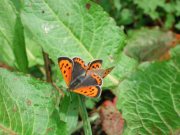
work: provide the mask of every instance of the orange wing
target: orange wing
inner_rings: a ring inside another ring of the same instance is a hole
[[[102,78],[98,75],[94,73],[91,73],[90,76],[96,80],[97,84],[97,85],[101,86],[103,82],[102,83]]]
[[[59,67],[60,69],[64,79],[68,87],[69,87],[71,81],[73,68],[73,62],[70,58],[66,57],[59,57],[58,60]]]
[[[97,69],[101,68],[102,62],[102,60],[95,60],[89,63],[88,64],[88,70]]]
[[[83,87],[73,90],[73,92],[83,95],[89,97],[94,98],[92,97],[96,98],[94,97],[99,97],[101,95],[101,91],[102,91],[100,86],[85,86],[87,87]]]
[[[84,70],[87,70],[87,66],[86,66],[84,61],[80,58],[78,57],[74,57],[73,59],[74,63],[78,63]]]

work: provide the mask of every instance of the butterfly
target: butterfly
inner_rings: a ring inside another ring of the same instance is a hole
[[[66,84],[69,90],[76,93],[89,97],[99,97],[101,94],[102,89],[101,88],[103,81],[102,79],[105,77],[112,71],[113,67],[111,68],[105,69],[101,69],[102,63],[104,61],[100,60],[95,60],[91,62],[87,63],[89,64],[87,66],[84,61],[80,58],[79,57],[75,57],[72,59],[71,59],[67,57],[59,57],[58,60],[58,64],[63,77]]]

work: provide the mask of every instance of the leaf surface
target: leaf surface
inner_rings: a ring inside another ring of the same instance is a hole
[[[23,72],[27,72],[28,64],[25,48],[25,44],[24,37],[23,29],[21,21],[19,14],[16,10],[12,3],[8,0],[2,0],[0,6],[0,42],[0,46],[2,49],[2,50],[0,49],[0,51],[3,56],[1,59],[6,63],[18,68],[19,70]],[[10,56],[9,54],[10,52]]]
[[[64,126],[60,128],[61,124],[60,124],[60,119],[55,119],[58,115],[54,113],[56,111],[55,107],[58,94],[56,90],[50,85],[46,83],[36,80],[33,78],[19,74],[10,72],[4,69],[0,69],[0,89],[1,87],[0,94],[0,132],[5,134],[28,134],[26,135],[33,134],[59,134],[61,128],[61,131],[66,130]]]
[[[117,94],[119,97],[118,104],[118,108],[122,110],[123,118],[126,120],[127,126],[124,133],[126,135],[134,135],[141,134],[145,135],[154,134],[160,134],[164,135],[169,134],[175,134],[179,130],[180,120],[180,92],[179,94],[180,86],[180,58],[179,47],[176,47],[172,52],[173,56],[172,60],[164,62],[147,63],[140,66],[138,70],[121,83],[118,89]]]
[[[123,47],[125,38],[124,34],[115,24],[114,20],[107,15],[99,6],[94,3],[87,0],[70,0],[66,1],[62,0],[41,0],[37,1],[29,0],[25,0],[24,9],[22,15],[22,20],[25,28],[34,36],[36,40],[43,48],[49,55],[53,60],[56,64],[58,57],[62,56],[66,56],[70,57],[79,56],[87,62],[88,62],[94,59],[103,59],[104,61],[103,67],[109,67],[109,65],[114,65],[118,63],[121,51]],[[116,76],[115,71],[106,78],[109,78],[111,83],[107,85],[118,84],[119,80]],[[115,68],[116,72],[118,71],[118,68]]]

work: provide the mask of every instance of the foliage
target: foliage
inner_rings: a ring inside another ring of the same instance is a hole
[[[25,45],[24,40],[23,29],[19,14],[16,11],[12,4],[8,4],[10,3],[7,1],[1,1],[5,4],[1,4],[0,7],[1,13],[0,20],[1,39],[3,44],[4,43],[6,48],[2,49],[3,52],[6,52],[4,58],[5,56],[7,61],[10,65],[11,64],[15,63],[14,64],[20,71],[27,72],[27,68],[28,64],[27,58],[25,50]],[[11,57],[7,57],[9,56],[8,52],[12,53],[13,51],[13,55]],[[15,61],[12,63],[12,61],[13,60]],[[8,50],[10,51],[7,51]]]
[[[57,98],[59,94],[57,92],[52,86],[43,82],[37,80],[37,79],[19,74],[12,73],[4,69],[0,69],[0,89],[1,87],[0,96],[0,105],[1,109],[0,116],[0,128],[1,134],[36,134],[49,133],[56,134],[60,133],[59,123],[60,119],[56,122],[54,115],[53,117],[53,112],[56,111],[56,106],[55,108]]]
[[[118,25],[124,25],[128,28],[138,28],[142,26],[147,25],[151,26],[158,25],[162,27],[167,30],[167,29],[172,28],[177,30],[178,31],[180,30],[179,27],[179,20],[180,12],[179,8],[180,4],[179,0],[171,0],[167,1],[163,0],[148,0],[150,1],[144,0],[125,0],[127,1],[121,0],[112,0],[114,1],[108,0],[97,0],[96,2],[101,5],[106,11],[110,13],[113,18],[115,18]]]
[[[104,80],[103,89],[110,89],[118,99],[117,106],[123,117],[125,125],[123,130],[123,134],[134,135],[137,133],[142,134],[166,134],[178,132],[180,123],[179,122],[180,108],[179,103],[180,95],[178,92],[180,85],[180,49],[178,45],[174,48],[169,47],[164,51],[162,47],[156,46],[160,43],[165,44],[170,42],[174,39],[165,34],[167,38],[158,38],[165,33],[158,29],[149,30],[149,29],[132,32],[136,36],[131,36],[130,31],[128,31],[127,45],[125,51],[123,51],[126,39],[123,29],[115,25],[117,21],[118,25],[126,25],[128,30],[130,25],[134,28],[147,24],[147,22],[151,22],[165,19],[164,28],[175,27],[179,25],[176,18],[179,14],[178,1],[169,2],[152,0],[148,5],[145,0],[140,2],[136,0],[120,1],[115,0],[109,5],[107,0],[100,4],[115,18],[116,22],[102,9],[98,4],[88,0],[70,0],[66,1],[62,0],[26,0],[22,1],[18,0],[1,0],[0,11],[0,65],[8,69],[0,68],[0,134],[49,134],[53,135],[60,134],[64,135],[74,133],[82,123],[78,118],[80,113],[83,122],[84,134],[92,134],[90,120],[86,110],[84,99],[88,108],[96,109],[95,105],[100,99],[86,99],[76,94],[68,92],[64,89],[65,84],[60,73],[57,62],[57,58],[61,56],[66,56],[71,58],[75,56],[80,56],[87,62],[96,59],[103,59],[103,67],[115,66],[113,72]],[[45,70],[42,66],[44,65],[42,50],[46,52],[51,60],[52,74],[53,84],[45,82]],[[156,53],[155,57],[150,57],[154,52],[165,52],[171,52],[171,56],[168,61],[156,61],[163,53]],[[155,51],[148,51],[148,58],[145,63],[137,54],[141,54],[143,49],[150,50],[153,47]],[[149,33],[147,37],[149,40],[143,40],[145,33]],[[116,115],[121,116],[114,104]],[[35,78],[35,74],[39,74],[42,76],[40,81],[39,76]],[[56,90],[65,92],[64,96]],[[144,46],[138,45],[142,41]],[[145,14],[150,17],[144,18]],[[146,41],[151,43],[146,45]],[[11,71],[6,70],[11,69]]]
[[[170,58],[169,50],[175,46],[177,41],[175,34],[170,31],[166,32],[167,31],[163,31],[158,28],[149,29],[147,28],[140,28],[142,29],[132,31],[128,33],[128,37],[129,39],[125,48],[124,47],[124,52],[130,57],[134,58],[141,62],[144,61],[161,60]],[[144,40],[145,39],[147,40]],[[164,57],[165,56],[167,57]]]
[[[119,102],[118,107],[123,110],[123,115],[127,122],[127,127],[124,133],[125,135],[134,134],[175,134],[175,132],[179,130],[180,121],[179,120],[180,111],[179,100],[180,95],[179,91],[180,83],[180,53],[178,52],[170,61],[164,62],[157,62],[150,64],[145,64],[141,65],[138,70],[121,83],[121,84],[118,88]]]

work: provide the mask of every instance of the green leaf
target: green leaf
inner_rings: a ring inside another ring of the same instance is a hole
[[[180,16],[180,10],[179,5],[180,7],[180,1],[176,1],[175,4],[175,14],[178,16]]]
[[[0,69],[0,125],[0,133],[9,134],[25,134],[29,135],[30,134],[51,134],[55,135],[61,133],[60,129],[62,129],[60,122],[59,116],[57,115],[55,107],[58,94],[56,90],[50,85],[46,83],[36,80],[33,78],[19,74],[12,73],[4,69]],[[54,119],[57,117],[59,119]]]
[[[134,3],[137,4],[138,7],[142,9],[143,9],[145,14],[150,15],[150,16],[152,19],[156,19],[159,17],[159,13],[155,10],[159,7],[164,7],[165,3],[165,0],[159,0],[161,1],[154,0],[146,1],[148,0],[144,0],[138,1],[140,0],[135,0]]]
[[[16,59],[17,64],[17,68],[18,67],[20,71],[25,72],[27,72],[28,68],[28,64],[26,52],[25,46],[24,35],[23,27],[20,19],[20,17],[17,13],[17,16],[14,28],[14,36],[12,46],[13,44],[12,48]]]
[[[60,116],[60,120],[66,122],[66,123],[68,126],[68,133],[72,132],[70,131],[76,128],[78,120],[79,104],[78,99],[78,95],[73,93],[70,93],[70,96],[66,96],[62,99],[59,110]]]
[[[6,0],[2,0],[0,6],[0,37],[2,41],[3,39],[3,42],[0,43],[1,45],[4,41],[6,44],[4,45],[6,45],[5,48],[9,48],[6,46],[9,46],[14,54],[14,57],[17,59],[11,58],[16,62],[14,66],[16,65],[17,68],[21,71],[26,72],[28,67],[28,63],[25,49],[24,36],[23,29],[19,15],[16,11],[15,7],[13,5],[10,1]],[[5,59],[3,60],[7,63],[10,63]],[[8,55],[6,52],[2,55]]]
[[[24,32],[25,34],[25,40],[26,48],[27,56],[29,64],[29,68],[30,67],[37,65],[42,65],[44,64],[42,50],[41,46],[38,46],[40,45],[36,42],[35,41],[35,40],[32,34],[25,30]]]
[[[17,11],[20,12],[21,8],[22,10],[23,0],[10,0],[14,5]]]
[[[115,8],[119,11],[122,7],[122,2],[121,2],[118,0],[113,0]]]
[[[112,9],[113,6],[111,1],[107,0],[102,0],[104,1],[98,1],[97,3],[101,5],[106,12],[110,12],[114,9]]]
[[[118,23],[122,25],[128,25],[132,23],[133,21],[133,12],[129,9],[124,8],[120,13],[120,14],[119,18]]]
[[[57,63],[57,58],[60,56],[66,56],[70,57],[79,56],[83,58],[87,62],[97,58],[99,59],[103,59],[104,61],[103,67],[109,67],[109,65],[114,65],[119,63],[120,54],[124,44],[124,39],[125,37],[123,31],[118,28],[115,24],[114,20],[107,15],[99,6],[94,3],[87,0],[70,0],[66,1],[62,0],[39,0],[38,2],[31,0],[25,0],[24,9],[22,13],[22,21],[25,28],[30,31],[33,36],[36,40],[43,48],[49,55],[55,63]],[[117,71],[118,73],[118,68],[115,68],[111,75],[109,75],[107,80],[110,83],[104,83],[107,85],[111,85],[118,84],[119,80],[116,76]],[[56,64],[56,68],[58,69],[57,64]]]
[[[131,74],[135,69],[136,71],[136,68],[138,65],[139,64],[137,60],[134,59],[129,57],[124,53],[122,53],[120,57],[120,60],[117,66],[115,67],[118,68],[119,72],[117,72],[117,77],[121,80],[125,79],[125,78]]]
[[[86,108],[93,109],[95,105],[96,101],[95,103],[95,100],[98,100],[96,99],[93,100],[92,98],[88,98],[85,100]]]
[[[180,30],[180,22],[178,22],[175,26],[176,29]]]
[[[167,28],[167,30],[171,28],[173,25],[175,21],[175,16],[172,14],[167,14],[166,16],[166,20],[164,26],[166,30]]]
[[[129,78],[123,81],[120,85],[118,89],[117,94],[119,97],[118,104],[118,108],[122,110],[123,118],[126,120],[127,126],[125,129],[124,135],[134,135],[141,134],[145,135],[154,134],[160,134],[162,135],[173,134],[179,130],[180,120],[180,95],[179,91],[180,85],[180,54],[177,49],[173,49],[173,59],[170,61],[163,62],[147,63],[140,66],[138,71],[129,76]]]
[[[61,120],[60,121],[59,108],[55,110],[51,116],[54,121],[56,121],[56,122],[58,126],[57,131],[58,132],[54,133],[54,129],[53,128],[49,128],[48,132],[45,133],[47,134],[54,135],[55,134],[59,135],[60,134],[65,135],[69,135],[68,132],[68,127],[67,123]]]

